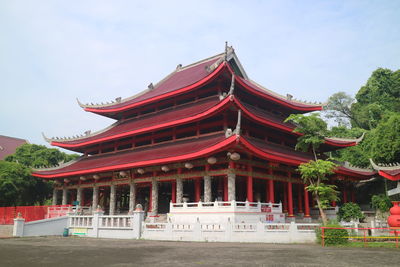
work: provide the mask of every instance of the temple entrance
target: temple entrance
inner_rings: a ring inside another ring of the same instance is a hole
[[[129,186],[126,185],[116,186],[116,200],[117,198],[116,208],[117,214],[121,214],[128,213],[129,209],[129,190],[130,192]]]
[[[161,214],[165,214],[169,212],[169,205],[172,199],[172,186],[171,182],[160,182],[162,183],[159,183],[158,193],[159,191],[158,200],[158,213]]]
[[[136,204],[141,204],[143,208],[144,211],[147,212],[149,211],[150,199],[150,194],[151,190],[150,189],[151,185],[149,184],[137,184],[136,193]]]
[[[183,202],[195,202],[195,198],[194,193],[195,192],[194,185],[194,181],[192,180],[186,179],[188,180],[183,180]]]
[[[224,191],[224,178],[226,177],[218,176],[212,178],[212,196],[211,200],[214,201],[218,200],[219,201],[223,201]]]

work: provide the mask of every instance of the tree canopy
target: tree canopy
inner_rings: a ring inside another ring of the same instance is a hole
[[[45,182],[41,179],[31,176],[31,168],[56,166],[60,161],[68,161],[79,156],[75,154],[70,155],[62,152],[56,149],[51,149],[44,146],[32,144],[25,144],[16,149],[15,153],[6,157],[4,161],[0,161],[0,206],[29,205],[42,204],[51,195],[52,189],[50,182]]]
[[[400,74],[400,70],[394,71],[387,69],[380,68],[374,71],[364,86],[361,87],[355,97],[355,101],[351,102],[351,97],[341,92],[335,94],[329,98],[327,108],[326,117],[335,119],[335,121],[339,121],[344,118],[349,120],[351,125],[342,124],[336,127],[332,127],[328,134],[331,136],[342,137],[359,137],[364,131],[366,134],[364,139],[359,145],[340,150],[333,153],[334,157],[339,160],[346,161],[358,166],[365,167],[369,166],[369,157],[380,163],[400,162]]]

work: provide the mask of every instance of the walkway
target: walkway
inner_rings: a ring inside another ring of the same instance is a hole
[[[134,266],[266,266],[376,266],[396,266],[400,260],[400,254],[398,250],[377,248],[325,248],[315,245],[300,245],[250,244],[228,243],[206,243],[170,242],[103,239],[48,237],[33,238],[0,239],[0,266]]]

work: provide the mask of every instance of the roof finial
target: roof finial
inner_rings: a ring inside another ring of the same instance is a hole
[[[225,61],[227,61],[228,53],[228,43],[229,42],[225,41]]]

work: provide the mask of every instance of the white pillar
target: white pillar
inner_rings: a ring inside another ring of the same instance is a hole
[[[82,188],[78,187],[77,190],[77,202],[80,204],[77,206],[82,206],[82,190],[83,192]]]
[[[55,188],[53,188],[53,192],[52,205],[57,205],[58,199],[58,190]]]
[[[134,182],[132,181],[130,184],[130,193],[129,198],[130,196],[129,203],[129,212],[132,213],[134,211],[136,202],[135,199],[136,201],[136,186]]]
[[[92,203],[92,210],[93,214],[97,209],[98,203],[98,198],[99,188],[98,186],[94,186],[93,188]]]
[[[236,175],[233,173],[228,173],[228,201],[236,200],[235,197],[236,196],[235,189],[235,181]]]
[[[62,205],[67,205],[67,203],[68,199],[67,201],[68,189],[65,187],[63,187],[62,200]]]
[[[113,215],[115,214],[116,198],[116,188],[114,184],[113,183],[110,187],[110,202],[109,211],[109,215]]]
[[[154,177],[152,180],[152,211],[151,211],[153,215],[156,215],[158,212],[158,182],[157,182]]]
[[[176,181],[176,203],[182,203],[183,201],[183,183],[181,178],[177,178]]]
[[[208,176],[204,176],[204,202],[211,202],[212,200],[211,182],[211,176],[210,176],[206,175]]]

